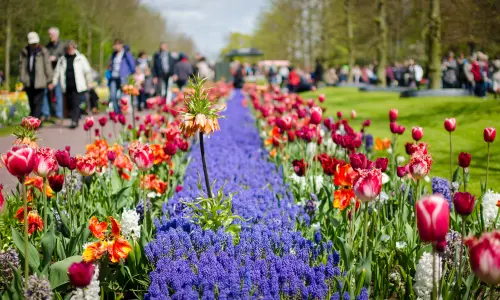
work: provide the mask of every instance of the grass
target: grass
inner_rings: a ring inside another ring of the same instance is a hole
[[[472,154],[472,160],[469,170],[471,174],[471,179],[468,185],[468,190],[477,194],[480,194],[480,182],[484,181],[487,161],[487,146],[483,139],[483,128],[488,127],[495,127],[500,129],[500,102],[492,99],[484,100],[474,97],[439,97],[399,98],[399,93],[377,92],[360,92],[354,88],[326,88],[302,94],[304,99],[311,98],[323,93],[327,97],[322,107],[326,107],[325,115],[336,116],[336,111],[341,111],[346,117],[350,116],[351,110],[355,110],[357,114],[357,119],[350,121],[354,128],[359,130],[363,121],[369,118],[372,122],[367,132],[381,138],[391,138],[389,127],[388,111],[393,108],[399,109],[398,123],[405,126],[406,130],[403,136],[398,138],[398,154],[405,154],[404,143],[412,141],[410,129],[414,126],[424,127],[424,136],[422,140],[429,144],[429,149],[434,161],[430,175],[449,178],[449,134],[444,128],[444,119],[454,117],[457,121],[457,127],[452,136],[453,142],[453,171],[458,165],[458,154],[463,151]],[[498,139],[491,144],[490,166],[488,188],[498,191],[500,180],[500,149]]]

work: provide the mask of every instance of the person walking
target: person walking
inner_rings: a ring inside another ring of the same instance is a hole
[[[316,59],[316,63],[314,73],[314,84],[317,88],[319,82],[323,82],[324,80],[324,69],[320,59]]]
[[[173,74],[174,68],[176,61],[171,52],[168,51],[168,46],[166,42],[161,42],[159,51],[154,54],[153,63],[153,69],[152,71],[154,84],[157,85],[158,93],[162,97],[166,95],[168,88],[168,82],[170,78]]]
[[[60,125],[63,119],[63,97],[61,88],[59,85],[55,85],[53,90],[46,90],[46,92],[42,108],[42,114],[44,118],[48,118],[52,115],[52,110],[57,118],[56,123]],[[60,39],[60,33],[58,27],[51,27],[48,31],[50,42],[45,46],[49,53],[49,58],[54,70],[57,64],[60,57],[64,56],[64,43]],[[54,103],[54,109],[50,108],[52,107],[51,103]]]
[[[198,63],[196,65],[195,75],[197,75],[201,78],[203,79],[205,78],[208,80],[213,80],[214,74],[213,70],[210,67],[206,61],[206,59],[205,57],[201,57],[198,59]]]
[[[186,55],[181,52],[179,55],[179,62],[176,63],[174,69],[174,78],[173,78],[180,90],[183,90],[183,88],[186,84],[189,79],[189,77],[193,75],[193,68]]]
[[[442,65],[442,69],[444,73],[443,80],[443,88],[455,88],[457,87],[458,79],[457,81],[458,75],[458,64],[454,57],[454,52],[450,51],[447,58],[443,63]]]
[[[110,99],[113,104],[114,112],[121,114],[121,109],[118,102],[121,94],[121,87],[123,84],[127,84],[127,78],[131,75],[135,73],[135,60],[133,56],[130,51],[129,47],[125,45],[123,41],[119,39],[115,39],[113,46],[114,50],[110,58],[108,65],[108,70],[110,70],[109,88],[110,90]]]
[[[86,57],[77,50],[77,44],[73,41],[69,41],[66,46],[65,56],[60,57],[54,70],[53,85],[55,86],[59,85],[65,97],[70,110],[71,122],[70,128],[73,129],[78,127],[78,123],[80,116],[80,103],[81,103],[85,93],[92,88],[92,70]]]
[[[30,116],[36,117],[41,119],[45,91],[47,87],[52,88],[52,82],[53,72],[49,53],[47,49],[40,45],[39,35],[35,32],[31,32],[27,34],[28,41],[28,45],[20,51],[19,66],[20,80],[23,84],[29,100],[30,112]]]

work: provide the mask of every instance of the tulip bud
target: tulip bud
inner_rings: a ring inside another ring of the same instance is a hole
[[[456,128],[456,122],[455,118],[446,118],[444,122],[444,126],[447,131],[449,132],[453,132]]]
[[[98,119],[100,126],[105,126],[108,120],[106,116],[103,116]]]
[[[4,185],[0,184],[0,213],[4,210],[5,204],[5,200],[3,194],[3,186]]]
[[[48,179],[49,185],[54,192],[56,192],[56,193],[61,191],[64,183],[64,179],[65,179],[63,174],[56,174],[48,177]]]
[[[470,164],[471,160],[471,154],[463,152],[461,152],[458,157],[459,166],[463,168],[468,168]]]
[[[446,235],[449,229],[449,205],[445,198],[439,194],[435,194],[433,195],[427,196],[417,201],[416,206],[417,227],[420,237],[423,242],[428,242],[437,243],[446,239]]]
[[[416,126],[412,128],[412,138],[416,141],[418,142],[421,138],[422,139],[424,132],[422,127],[421,127]]]
[[[72,285],[78,288],[84,288],[88,286],[91,282],[94,272],[95,268],[93,264],[85,262],[81,262],[77,263],[75,262],[70,266],[68,270],[68,274],[70,281]]]
[[[322,109],[319,107],[312,107],[310,111],[311,114],[310,123],[316,125],[320,124],[322,119]]]
[[[305,160],[303,159],[299,160],[294,160],[292,163],[295,174],[301,177],[305,176],[307,166],[309,165],[303,161]]]
[[[358,197],[360,201],[365,202],[369,202],[375,199],[380,194],[382,186],[382,172],[378,169],[373,169],[369,170],[359,170],[358,172],[359,174],[354,183],[353,188],[354,193]]]
[[[85,119],[84,125],[87,125],[85,126],[89,128],[89,129],[93,127],[94,123],[94,118],[91,116],[87,117]]]
[[[164,146],[164,150],[165,154],[172,156],[176,154],[177,150],[177,145],[171,141]]]
[[[356,170],[360,170],[372,168],[373,164],[363,153],[354,153],[356,154],[351,154],[349,157],[350,163],[353,169]]]
[[[296,131],[287,131],[288,141],[290,142],[294,142],[296,137],[295,132]]]
[[[115,151],[113,150],[108,150],[107,153],[107,157],[110,162],[113,162],[116,158],[117,155]]]
[[[397,120],[398,116],[398,110],[396,109],[392,109],[390,110],[389,111],[389,118],[390,122],[395,122]]]
[[[404,134],[406,128],[404,126],[400,125],[397,127],[397,134],[401,135]]]
[[[399,178],[403,178],[405,176],[409,173],[409,166],[407,165],[401,167],[399,166],[396,167],[397,171],[397,175]]]
[[[500,230],[493,230],[495,231],[483,233],[478,240],[476,237],[471,237],[464,240],[465,244],[469,247],[469,259],[472,270],[479,279],[492,286],[492,287],[500,284]]]
[[[471,214],[473,212],[475,201],[475,196],[472,196],[470,193],[466,192],[456,192],[454,195],[453,201],[455,210],[457,213],[463,216],[467,216]]]
[[[57,150],[55,153],[55,155],[58,165],[64,168],[67,168],[69,164],[69,160],[70,156],[68,151],[66,150]]]
[[[485,128],[483,133],[484,139],[485,142],[490,143],[494,141],[496,137],[496,129],[493,127],[487,127],[489,128]]]
[[[124,115],[123,114],[119,114],[117,117],[120,124],[124,125],[126,124],[126,120]]]
[[[371,125],[371,121],[372,120],[368,119],[366,120],[362,123],[362,127],[369,127]]]
[[[398,127],[399,127],[397,123],[395,122],[390,122],[390,129],[391,133],[396,134],[398,133]]]
[[[95,135],[96,137],[100,137],[100,132],[99,128],[96,128],[95,131]]]
[[[66,144],[65,149],[68,153],[70,153],[71,147],[68,145],[67,146]]]
[[[342,119],[343,114],[341,113],[343,112],[339,111],[336,113],[338,119]]]
[[[77,165],[77,161],[75,157],[71,157],[70,156],[69,161],[67,168],[71,171],[75,170]]]
[[[381,172],[385,172],[387,170],[388,164],[388,158],[377,158],[375,162],[375,167],[381,170]]]
[[[351,118],[354,119],[356,118],[356,114],[357,115],[355,110],[352,110],[351,113]]]
[[[178,193],[182,191],[183,190],[183,186],[179,185],[177,185],[175,189],[176,192]]]
[[[326,98],[324,94],[320,94],[318,97],[319,102],[322,103],[324,102]]]

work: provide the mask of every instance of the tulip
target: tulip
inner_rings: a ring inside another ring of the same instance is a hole
[[[324,94],[320,94],[318,97],[318,101],[321,103],[323,103],[324,102],[326,98]]]
[[[26,129],[32,130],[34,131],[38,129],[41,123],[41,120],[37,118],[30,116],[29,117],[23,118],[21,124],[21,126],[25,128]]]
[[[55,173],[58,171],[58,166],[54,151],[50,148],[39,148],[37,150],[35,158],[34,173],[41,177],[46,177]]]
[[[120,124],[124,125],[126,124],[126,120],[124,115],[122,114],[118,114],[118,116],[117,117]]]
[[[94,272],[95,268],[92,263],[82,262],[75,263],[70,266],[68,270],[68,274],[71,284],[75,287],[80,288],[84,288],[88,286],[91,282]]]
[[[342,119],[343,114],[341,113],[343,112],[339,111],[336,113],[338,119]]]
[[[368,119],[366,120],[362,123],[362,127],[369,127],[371,125],[371,121],[372,120]]]
[[[69,151],[65,150],[56,150],[55,155],[56,160],[60,167],[67,168],[69,164],[69,160],[70,156]]]
[[[359,175],[354,182],[353,189],[356,196],[364,203],[369,202],[373,200],[380,194],[382,185],[382,174],[380,169],[372,169],[370,170],[358,170]]]
[[[71,147],[68,145],[67,146],[66,144],[65,149],[68,153],[70,153]]]
[[[400,135],[404,134],[406,128],[404,126],[400,125],[397,127],[397,131],[396,133]]]
[[[35,159],[36,155],[35,150],[25,145],[15,145],[6,154],[2,154],[1,158],[3,163],[11,174],[19,179],[20,182],[24,182],[24,178],[32,172],[34,168],[35,164]]]
[[[493,286],[500,284],[500,230],[493,230],[495,231],[484,233],[482,234],[479,239],[472,237],[466,239],[465,243],[469,248],[469,257],[471,268],[477,277],[481,280]],[[491,289],[489,293],[493,293]]]
[[[417,152],[413,153],[410,159],[409,166],[409,172],[411,173],[412,177],[418,180],[423,178],[429,173],[432,163],[432,159],[430,155],[426,154],[423,152],[415,151]]]
[[[381,172],[385,172],[387,170],[388,166],[388,158],[377,158],[375,162],[375,167],[381,170]]]
[[[96,137],[100,137],[100,131],[97,127],[94,132],[95,132],[95,135]]]
[[[391,133],[396,134],[398,133],[399,126],[398,125],[396,122],[390,122],[390,129]]]
[[[49,185],[54,192],[56,192],[56,193],[61,191],[64,183],[64,175],[62,174],[54,174],[56,175],[52,175],[48,176],[48,179]]]
[[[68,169],[71,171],[75,170],[77,166],[77,161],[75,157],[70,157],[68,165]]]
[[[141,171],[145,171],[149,169],[153,166],[154,162],[154,155],[149,146],[150,145],[144,145],[144,146],[137,149],[132,154],[134,162]]]
[[[409,165],[406,165],[401,167],[399,166],[396,167],[397,175],[400,179],[401,178],[405,176],[409,173]]]
[[[163,149],[165,153],[166,154],[172,156],[176,154],[177,150],[177,145],[175,143],[171,142],[170,142],[166,144]]]
[[[3,186],[4,185],[0,184],[0,213],[4,210],[5,204],[5,200],[3,194]]]
[[[356,118],[356,114],[357,115],[355,110],[352,110],[351,113],[351,118],[354,119]]]
[[[331,130],[331,128],[332,122],[330,118],[325,118],[323,121],[324,126],[329,130]]]
[[[421,139],[422,139],[424,132],[422,127],[420,127],[416,126],[412,128],[412,138],[417,142]]]
[[[373,163],[362,153],[357,153],[355,154],[351,154],[349,157],[350,163],[353,169],[356,170],[361,170],[370,169],[373,167]]]
[[[322,120],[322,109],[319,107],[312,107],[310,111],[311,116],[310,119],[310,123],[316,125],[320,124]]]
[[[389,111],[389,118],[390,122],[395,122],[397,120],[398,116],[398,110],[396,109],[392,109],[390,110]]]
[[[463,152],[461,152],[458,157],[459,165],[460,167],[464,168],[468,168],[470,164],[471,160],[471,154]]]
[[[84,126],[88,127],[89,129],[93,127],[94,123],[94,118],[91,116],[85,118]]]
[[[307,166],[309,165],[303,161],[305,160],[303,159],[299,160],[294,160],[292,163],[295,174],[301,177],[305,176]]]
[[[292,125],[292,120],[291,116],[285,116],[276,120],[276,124],[282,131],[286,131],[291,129]]]
[[[494,141],[496,137],[496,129],[493,127],[487,127],[489,128],[485,128],[483,133],[484,139],[485,142],[490,143]]]
[[[110,162],[113,162],[116,158],[117,155],[115,151],[113,150],[108,150],[107,153],[107,157]]]
[[[417,148],[415,144],[411,143],[406,143],[405,146],[406,153],[409,155],[411,155],[415,152]]]
[[[108,120],[106,116],[103,116],[99,118],[98,121],[100,125],[101,126],[103,126],[101,127],[105,126]]]
[[[427,242],[436,243],[446,239],[446,235],[449,229],[449,216],[450,212],[448,203],[442,195],[438,194],[427,196],[417,201],[416,206],[417,225],[419,234],[422,241]]]
[[[96,164],[95,160],[91,157],[77,156],[76,159],[76,167],[79,173],[83,176],[91,176],[96,170]]]
[[[175,189],[176,193],[178,193],[182,191],[183,190],[183,186],[179,185],[177,185]]]
[[[110,120],[111,120],[115,123],[117,123],[118,119],[117,121],[117,113],[113,111],[111,112],[109,112],[109,116]]]
[[[475,196],[474,196],[467,192],[456,192],[454,195],[453,201],[455,210],[457,213],[463,216],[467,216],[471,214],[473,212],[475,201]]]
[[[446,118],[444,122],[444,126],[447,131],[449,132],[453,132],[456,128],[456,119],[454,118]]]

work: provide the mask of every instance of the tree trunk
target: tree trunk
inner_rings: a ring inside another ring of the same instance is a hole
[[[7,10],[7,16],[6,26],[5,30],[6,30],[5,51],[5,84],[4,84],[7,90],[9,90],[10,78],[10,60],[11,40],[12,18],[10,13],[8,11],[8,7]]]
[[[429,47],[428,56],[429,66],[430,88],[433,89],[441,89],[441,47],[440,43],[441,39],[441,28],[440,5],[440,0],[430,0],[429,19],[430,19],[429,34]]]
[[[386,0],[378,0],[377,6],[378,8],[378,17],[376,18],[376,22],[378,33],[378,47],[377,45],[378,62],[379,62],[377,74],[378,82],[380,86],[386,86],[386,76],[387,54],[387,36],[388,34],[386,18],[386,7],[387,5]]]
[[[347,39],[348,39],[347,43],[348,53],[349,57],[348,58],[349,69],[348,82],[352,82],[353,81],[352,74],[352,70],[354,66],[355,61],[354,50],[354,42],[352,18],[352,6],[351,8],[352,3],[351,0],[344,0],[344,8],[346,19]]]
[[[92,30],[90,22],[88,23],[87,32],[87,59],[90,65],[92,65]]]

